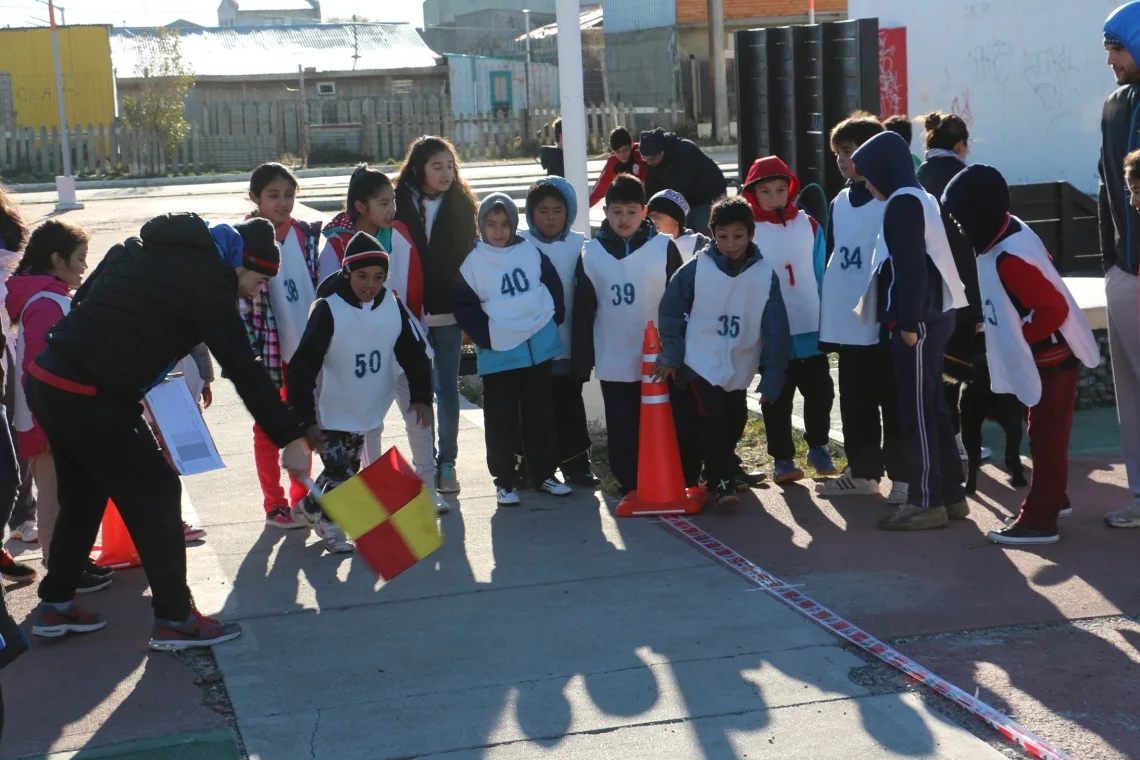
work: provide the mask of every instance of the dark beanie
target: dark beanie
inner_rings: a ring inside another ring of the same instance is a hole
[[[641,132],[639,142],[639,152],[644,157],[653,157],[663,153],[665,149],[665,131],[660,127],[652,131],[645,131]]]
[[[992,245],[1006,221],[1011,205],[1011,197],[1007,182],[996,168],[979,163],[967,167],[957,174],[946,187],[941,200],[943,210],[952,216],[965,233],[977,253],[981,254]]]
[[[273,224],[264,218],[256,217],[237,223],[234,227],[242,238],[243,249],[242,264],[246,269],[274,278],[279,272],[281,259],[280,250],[275,237],[275,230]]]
[[[347,273],[369,266],[381,266],[387,271],[389,267],[389,258],[388,254],[378,240],[370,234],[363,232],[357,232],[351,239],[346,248],[342,264],[342,270]]]
[[[681,230],[684,231],[689,211],[689,206],[685,198],[675,190],[667,189],[656,194],[648,201],[647,208],[648,212],[657,212],[666,214],[676,220]]]

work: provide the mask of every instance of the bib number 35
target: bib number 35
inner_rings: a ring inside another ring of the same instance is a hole
[[[723,337],[737,338],[740,333],[740,317],[733,315],[722,315],[717,319],[720,323],[720,327],[716,333]]]
[[[381,367],[381,362],[382,356],[380,350],[375,350],[368,354],[360,353],[355,355],[355,373],[358,378],[363,378],[368,374],[379,374]]]

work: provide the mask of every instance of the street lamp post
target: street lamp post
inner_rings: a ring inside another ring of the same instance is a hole
[[[56,210],[62,211],[82,209],[83,205],[77,202],[76,195],[75,179],[72,174],[70,133],[66,116],[66,111],[58,33],[55,17],[55,8],[53,0],[47,0],[55,73],[56,92],[62,141],[61,147],[63,176],[57,176],[56,180],[58,200]]]
[[[531,133],[530,126],[531,95],[530,80],[531,56],[531,41],[530,34],[531,30],[530,21],[530,9],[523,9],[525,24],[525,62],[524,66],[525,100],[524,123],[524,135],[529,139]]]
[[[566,178],[572,186],[578,199],[579,212],[572,228],[589,237],[590,233],[587,175],[586,126],[586,111],[584,99],[584,80],[581,41],[579,0],[557,0],[556,12],[561,114],[563,129],[563,143]]]

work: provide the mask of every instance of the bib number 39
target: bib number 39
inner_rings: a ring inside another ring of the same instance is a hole
[[[382,356],[380,350],[375,350],[368,354],[360,353],[355,355],[355,373],[358,378],[363,378],[368,374],[379,374],[381,367],[381,362]]]
[[[611,286],[613,293],[613,297],[612,304],[616,306],[623,304],[632,305],[635,300],[635,286],[631,283],[615,284]]]

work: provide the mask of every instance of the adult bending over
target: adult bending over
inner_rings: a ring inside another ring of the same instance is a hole
[[[694,142],[659,128],[640,133],[639,151],[647,166],[645,182],[647,198],[665,189],[675,190],[685,198],[690,208],[686,226],[695,232],[710,236],[708,223],[712,205],[727,194],[727,181],[722,171],[715,161]]]
[[[169,214],[146,222],[140,235],[115,246],[74,297],[72,309],[49,333],[46,347],[29,367],[26,387],[30,407],[48,439],[57,467],[59,514],[31,633],[45,638],[94,631],[106,625],[103,618],[74,604],[73,598],[109,498],[115,502],[134,541],[152,589],[155,620],[150,645],[152,649],[171,650],[210,645],[238,637],[241,627],[203,617],[193,606],[187,582],[179,477],[164,457],[141,415],[142,393],[199,343],[205,342],[235,386],[248,410],[274,443],[284,448],[283,463],[294,474],[305,470],[308,457],[305,445],[320,446],[319,428],[305,429],[301,421],[281,400],[269,376],[254,358],[237,306],[237,295],[253,296],[279,271],[280,255],[271,222],[261,219],[211,229],[195,214]]]

